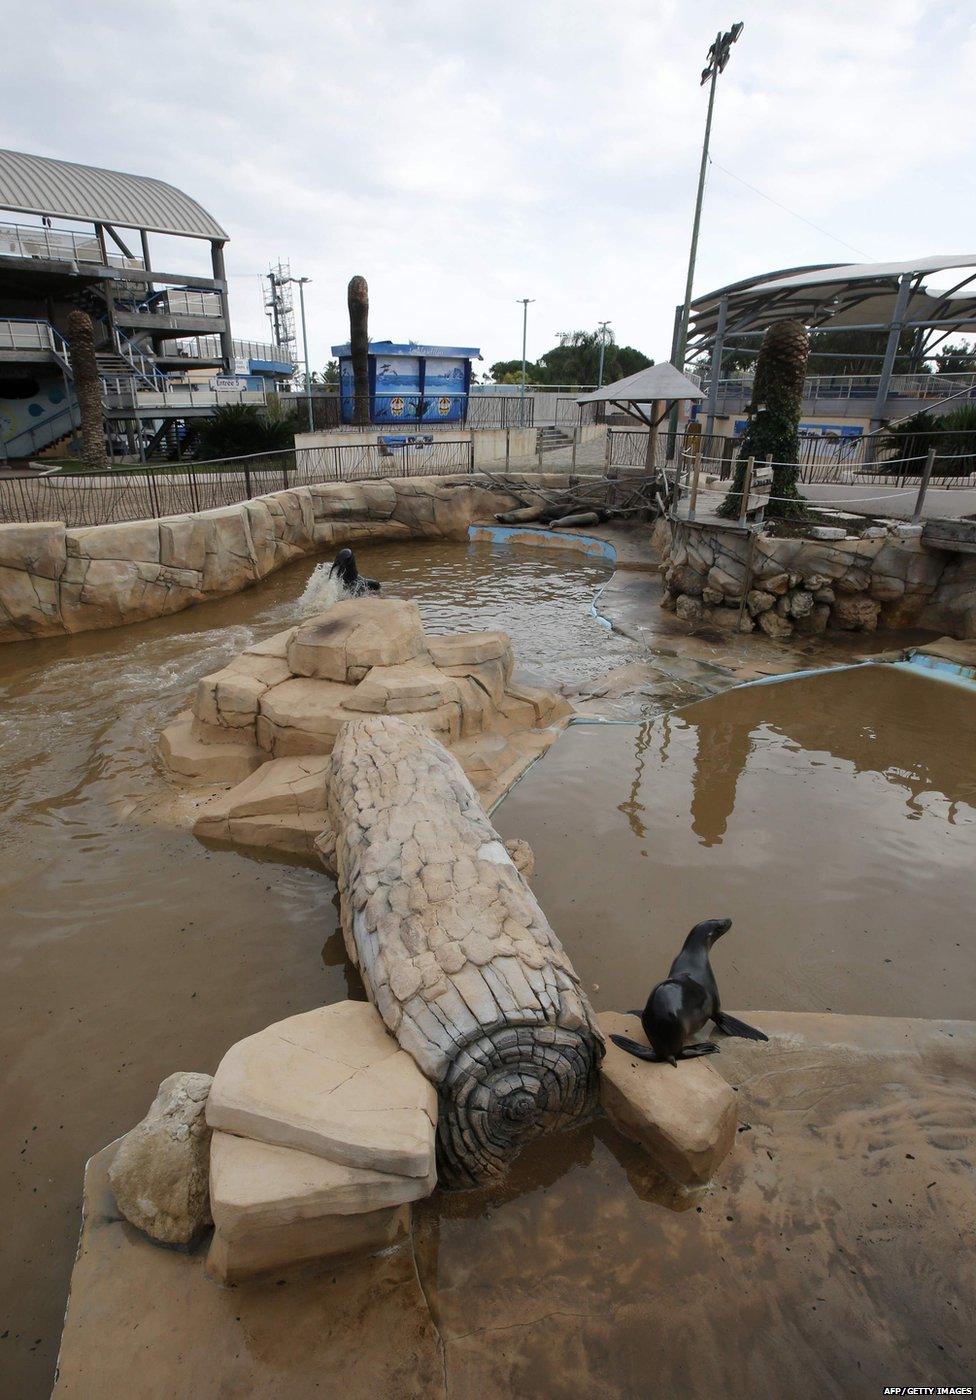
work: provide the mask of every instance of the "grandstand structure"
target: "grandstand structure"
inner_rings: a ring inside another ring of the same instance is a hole
[[[65,332],[70,310],[81,307],[92,316],[110,455],[146,456],[164,442],[175,444],[223,402],[264,402],[266,389],[290,380],[296,366],[278,345],[233,339],[224,252],[229,236],[215,218],[188,194],[158,179],[0,149],[0,464],[69,453],[79,417]],[[201,273],[200,243],[209,246]]]

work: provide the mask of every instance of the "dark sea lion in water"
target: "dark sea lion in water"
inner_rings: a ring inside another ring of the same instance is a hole
[[[354,553],[350,548],[343,548],[338,553],[329,570],[329,577],[337,576],[348,593],[353,596],[360,596],[368,592],[380,592],[380,582],[365,578],[359,574]]]
[[[666,1061],[676,1067],[677,1061],[716,1052],[720,1048],[711,1041],[685,1044],[710,1019],[717,1029],[728,1035],[763,1041],[769,1040],[764,1033],[722,1012],[718,987],[709,959],[711,947],[731,926],[731,919],[701,921],[690,932],[666,979],[652,989],[643,1011],[629,1013],[639,1016],[651,1049],[625,1037],[612,1034],[611,1040],[630,1054],[649,1061]]]

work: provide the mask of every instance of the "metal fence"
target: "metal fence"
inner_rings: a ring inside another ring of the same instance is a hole
[[[840,438],[817,435],[800,435],[799,481],[807,484],[903,486],[921,478],[929,448],[934,447],[937,455],[931,481],[940,488],[967,488],[976,485],[976,433],[962,431],[899,436],[897,440],[868,436]],[[698,459],[705,469],[724,478],[730,477],[743,439],[739,435],[677,434],[673,458]],[[608,465],[644,468],[647,463],[648,432],[608,428]],[[654,446],[654,467],[660,471],[669,463],[667,431],[658,432]]]
[[[298,486],[338,482],[471,473],[474,469],[472,444],[468,441],[435,439],[431,442],[308,448],[212,462],[145,469],[125,468],[118,471],[54,473],[43,476],[0,477],[0,523],[27,523],[43,520],[58,520],[73,528],[165,517],[232,505],[257,496]]]

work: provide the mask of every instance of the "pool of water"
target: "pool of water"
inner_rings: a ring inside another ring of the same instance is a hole
[[[2,1015],[0,1019],[0,1185],[6,1220],[6,1268],[0,1284],[0,1390],[19,1397],[48,1394],[76,1238],[82,1173],[88,1157],[141,1118],[161,1077],[179,1069],[212,1071],[230,1043],[284,1016],[362,991],[344,959],[330,882],[320,870],[203,846],[188,833],[160,828],[148,816],[167,790],[151,758],[158,731],[188,702],[196,678],[221,667],[245,646],[300,620],[299,601],[315,565],[303,560],[243,594],[140,626],[0,648],[0,769],[4,816],[0,862]],[[571,554],[478,545],[412,543],[364,547],[356,552],[363,573],[381,579],[389,591],[416,598],[431,631],[504,627],[511,635],[524,674],[550,681],[601,672],[632,653],[629,643],[608,636],[589,613],[594,591],[610,572],[606,564]]]
[[[702,918],[731,916],[734,926],[716,947],[713,962],[727,1007],[969,1019],[976,995],[971,915],[976,861],[976,697],[970,689],[894,667],[873,665],[734,690],[640,724],[575,724],[507,797],[493,818],[504,835],[528,838],[537,858],[533,887],[599,1009],[639,1006],[652,985],[664,976],[686,932]]]

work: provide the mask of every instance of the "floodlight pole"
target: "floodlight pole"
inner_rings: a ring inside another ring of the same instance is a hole
[[[535,299],[523,298],[518,300],[523,306],[523,329],[520,397],[520,426],[525,426],[525,418],[524,407],[526,384],[527,321],[527,308]]]
[[[314,431],[312,396],[304,296],[304,285],[313,280],[307,277],[298,277],[277,278],[271,273],[272,286],[291,283],[299,285],[300,307],[300,313],[302,329],[304,362],[305,366],[305,390],[307,406],[308,426],[310,432]]]
[[[738,38],[743,27],[740,21],[724,35],[720,32],[709,52],[707,65],[702,74],[702,84],[709,80],[709,95],[695,206],[684,299],[678,324],[673,363],[680,372],[684,371],[690,316],[690,305],[692,294],[709,151],[714,104],[718,76],[726,66],[732,45]],[[673,459],[679,408],[677,400],[671,412],[669,425],[667,459]]]
[[[607,329],[610,323],[607,319],[599,323],[600,339],[599,365],[598,376],[598,388],[602,388],[603,384],[604,364],[604,358]]]

